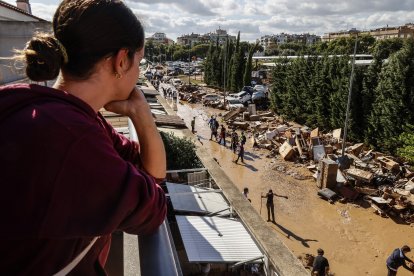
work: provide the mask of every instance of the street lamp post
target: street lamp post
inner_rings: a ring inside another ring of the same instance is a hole
[[[188,61],[189,62],[188,65],[188,81],[189,85],[191,84],[190,73],[190,63],[191,61],[190,56],[191,46],[191,42],[189,45]]]
[[[224,71],[223,69],[224,73],[224,85],[223,83],[224,91],[224,99],[223,106],[224,104],[224,109],[226,109],[226,67],[227,51],[227,40],[226,38],[226,43],[224,45]]]

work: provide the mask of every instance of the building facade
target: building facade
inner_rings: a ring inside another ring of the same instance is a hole
[[[281,34],[271,35],[266,35],[261,37],[259,41],[260,45],[266,50],[267,47],[274,45],[281,45],[290,42],[298,42],[311,45],[315,43],[321,39],[319,36],[307,33],[303,34],[295,34],[279,33]]]
[[[35,31],[51,32],[52,28],[51,23],[43,19],[37,17],[31,14],[30,4],[28,0],[18,0],[15,6],[2,1],[0,1],[0,57],[13,57],[15,49],[23,49],[28,41],[30,40]],[[0,85],[22,80],[26,79],[24,68],[20,65],[16,64],[12,59],[0,59]]]
[[[154,43],[167,45],[171,45],[175,43],[174,42],[173,40],[168,38],[165,33],[157,32],[150,37],[146,38],[146,42],[151,41]]]
[[[220,29],[220,28],[213,32],[208,33],[202,35],[193,33],[188,35],[184,35],[177,38],[177,44],[185,46],[189,46],[192,47],[197,44],[207,44],[211,42],[215,43],[217,40],[220,45],[221,45],[225,43],[227,41],[236,41],[236,36],[229,35],[226,30]]]
[[[177,44],[180,45],[193,47],[194,45],[208,43],[211,41],[209,39],[202,36],[203,35],[198,34],[190,33],[192,34],[184,35],[177,37]]]
[[[414,38],[414,23],[409,23],[404,25],[395,27],[386,27],[374,29],[367,31],[360,31],[354,28],[348,31],[343,31],[327,33],[322,37],[322,41],[328,42],[339,38],[346,37],[350,37],[356,35],[372,35],[375,39],[379,40],[393,38]]]

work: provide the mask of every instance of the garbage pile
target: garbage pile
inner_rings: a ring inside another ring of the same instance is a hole
[[[363,143],[352,144],[346,143],[344,152],[342,156],[342,129],[337,129],[323,135],[318,128],[312,130],[305,126],[287,122],[270,112],[256,112],[253,104],[249,106],[247,111],[240,109],[230,111],[223,115],[222,119],[226,122],[230,129],[240,129],[251,133],[251,137],[254,147],[265,148],[270,151],[267,157],[271,158],[279,154],[285,160],[304,164],[311,171],[320,189],[318,193],[321,197],[333,202],[337,200],[344,202],[361,199],[372,207],[376,213],[384,217],[389,217],[397,221],[409,224],[414,223],[414,173],[407,164],[396,158],[367,148]]]
[[[190,85],[186,84],[178,87],[179,97],[179,99],[183,101],[187,101],[189,103],[198,103],[202,101],[202,96],[206,94],[206,92],[196,85]]]

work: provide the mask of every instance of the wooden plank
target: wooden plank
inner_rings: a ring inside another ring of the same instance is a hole
[[[179,128],[186,128],[186,126],[184,122],[179,116],[169,115],[155,115],[155,122],[157,126],[171,126]]]
[[[157,90],[153,89],[151,89],[140,87],[140,88],[143,92],[145,96],[155,96],[159,95],[159,92]]]
[[[234,110],[232,110],[226,113],[223,117],[224,121],[227,121],[239,114],[239,113],[244,111],[246,109],[242,108],[238,108]]]

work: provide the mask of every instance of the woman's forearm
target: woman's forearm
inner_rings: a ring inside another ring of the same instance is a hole
[[[140,154],[143,166],[146,172],[158,179],[162,179],[165,178],[166,172],[166,156],[163,142],[154,122],[151,112],[149,108],[143,108],[138,111],[129,115],[137,132],[140,145]]]

